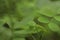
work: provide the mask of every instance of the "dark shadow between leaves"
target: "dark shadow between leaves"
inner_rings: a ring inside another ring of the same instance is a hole
[[[9,25],[6,23],[4,23],[3,27],[8,28],[9,28]]]

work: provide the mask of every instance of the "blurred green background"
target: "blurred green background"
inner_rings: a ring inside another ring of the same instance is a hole
[[[60,0],[0,0],[0,40],[60,40]]]

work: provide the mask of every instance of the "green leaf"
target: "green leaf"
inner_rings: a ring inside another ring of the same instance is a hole
[[[50,6],[45,6],[41,8],[39,12],[40,12],[40,14],[50,17],[54,17],[52,16],[56,15],[56,12],[55,8],[54,8]]]
[[[38,22],[39,21],[43,23],[48,23],[49,22],[49,18],[44,16],[39,15],[41,16],[38,18]]]
[[[53,18],[51,21],[52,22],[56,24],[60,25],[60,22]]]
[[[56,16],[53,17],[58,21],[60,21],[60,15]]]
[[[31,21],[27,24],[30,26],[35,26],[37,24],[33,21]]]
[[[32,13],[34,14],[31,14],[25,18],[20,22],[16,22],[14,26],[14,29],[19,28],[26,26],[29,22],[33,20],[36,14]]]
[[[48,25],[48,26],[51,31],[58,32],[60,29],[60,28],[56,23],[50,22]]]

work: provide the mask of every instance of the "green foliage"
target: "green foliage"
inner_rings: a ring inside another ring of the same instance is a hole
[[[56,24],[52,22],[51,21],[48,25],[51,30],[57,32],[60,30],[59,26]]]
[[[54,17],[57,21],[60,21],[60,16],[58,15]]]
[[[60,39],[57,39],[59,37],[60,37],[60,7],[60,0],[0,0],[0,40],[55,40],[55,39],[55,38],[52,37],[55,37],[55,36],[56,35],[52,35],[56,33],[58,36],[59,34],[59,36],[56,37],[57,40],[60,40]]]

